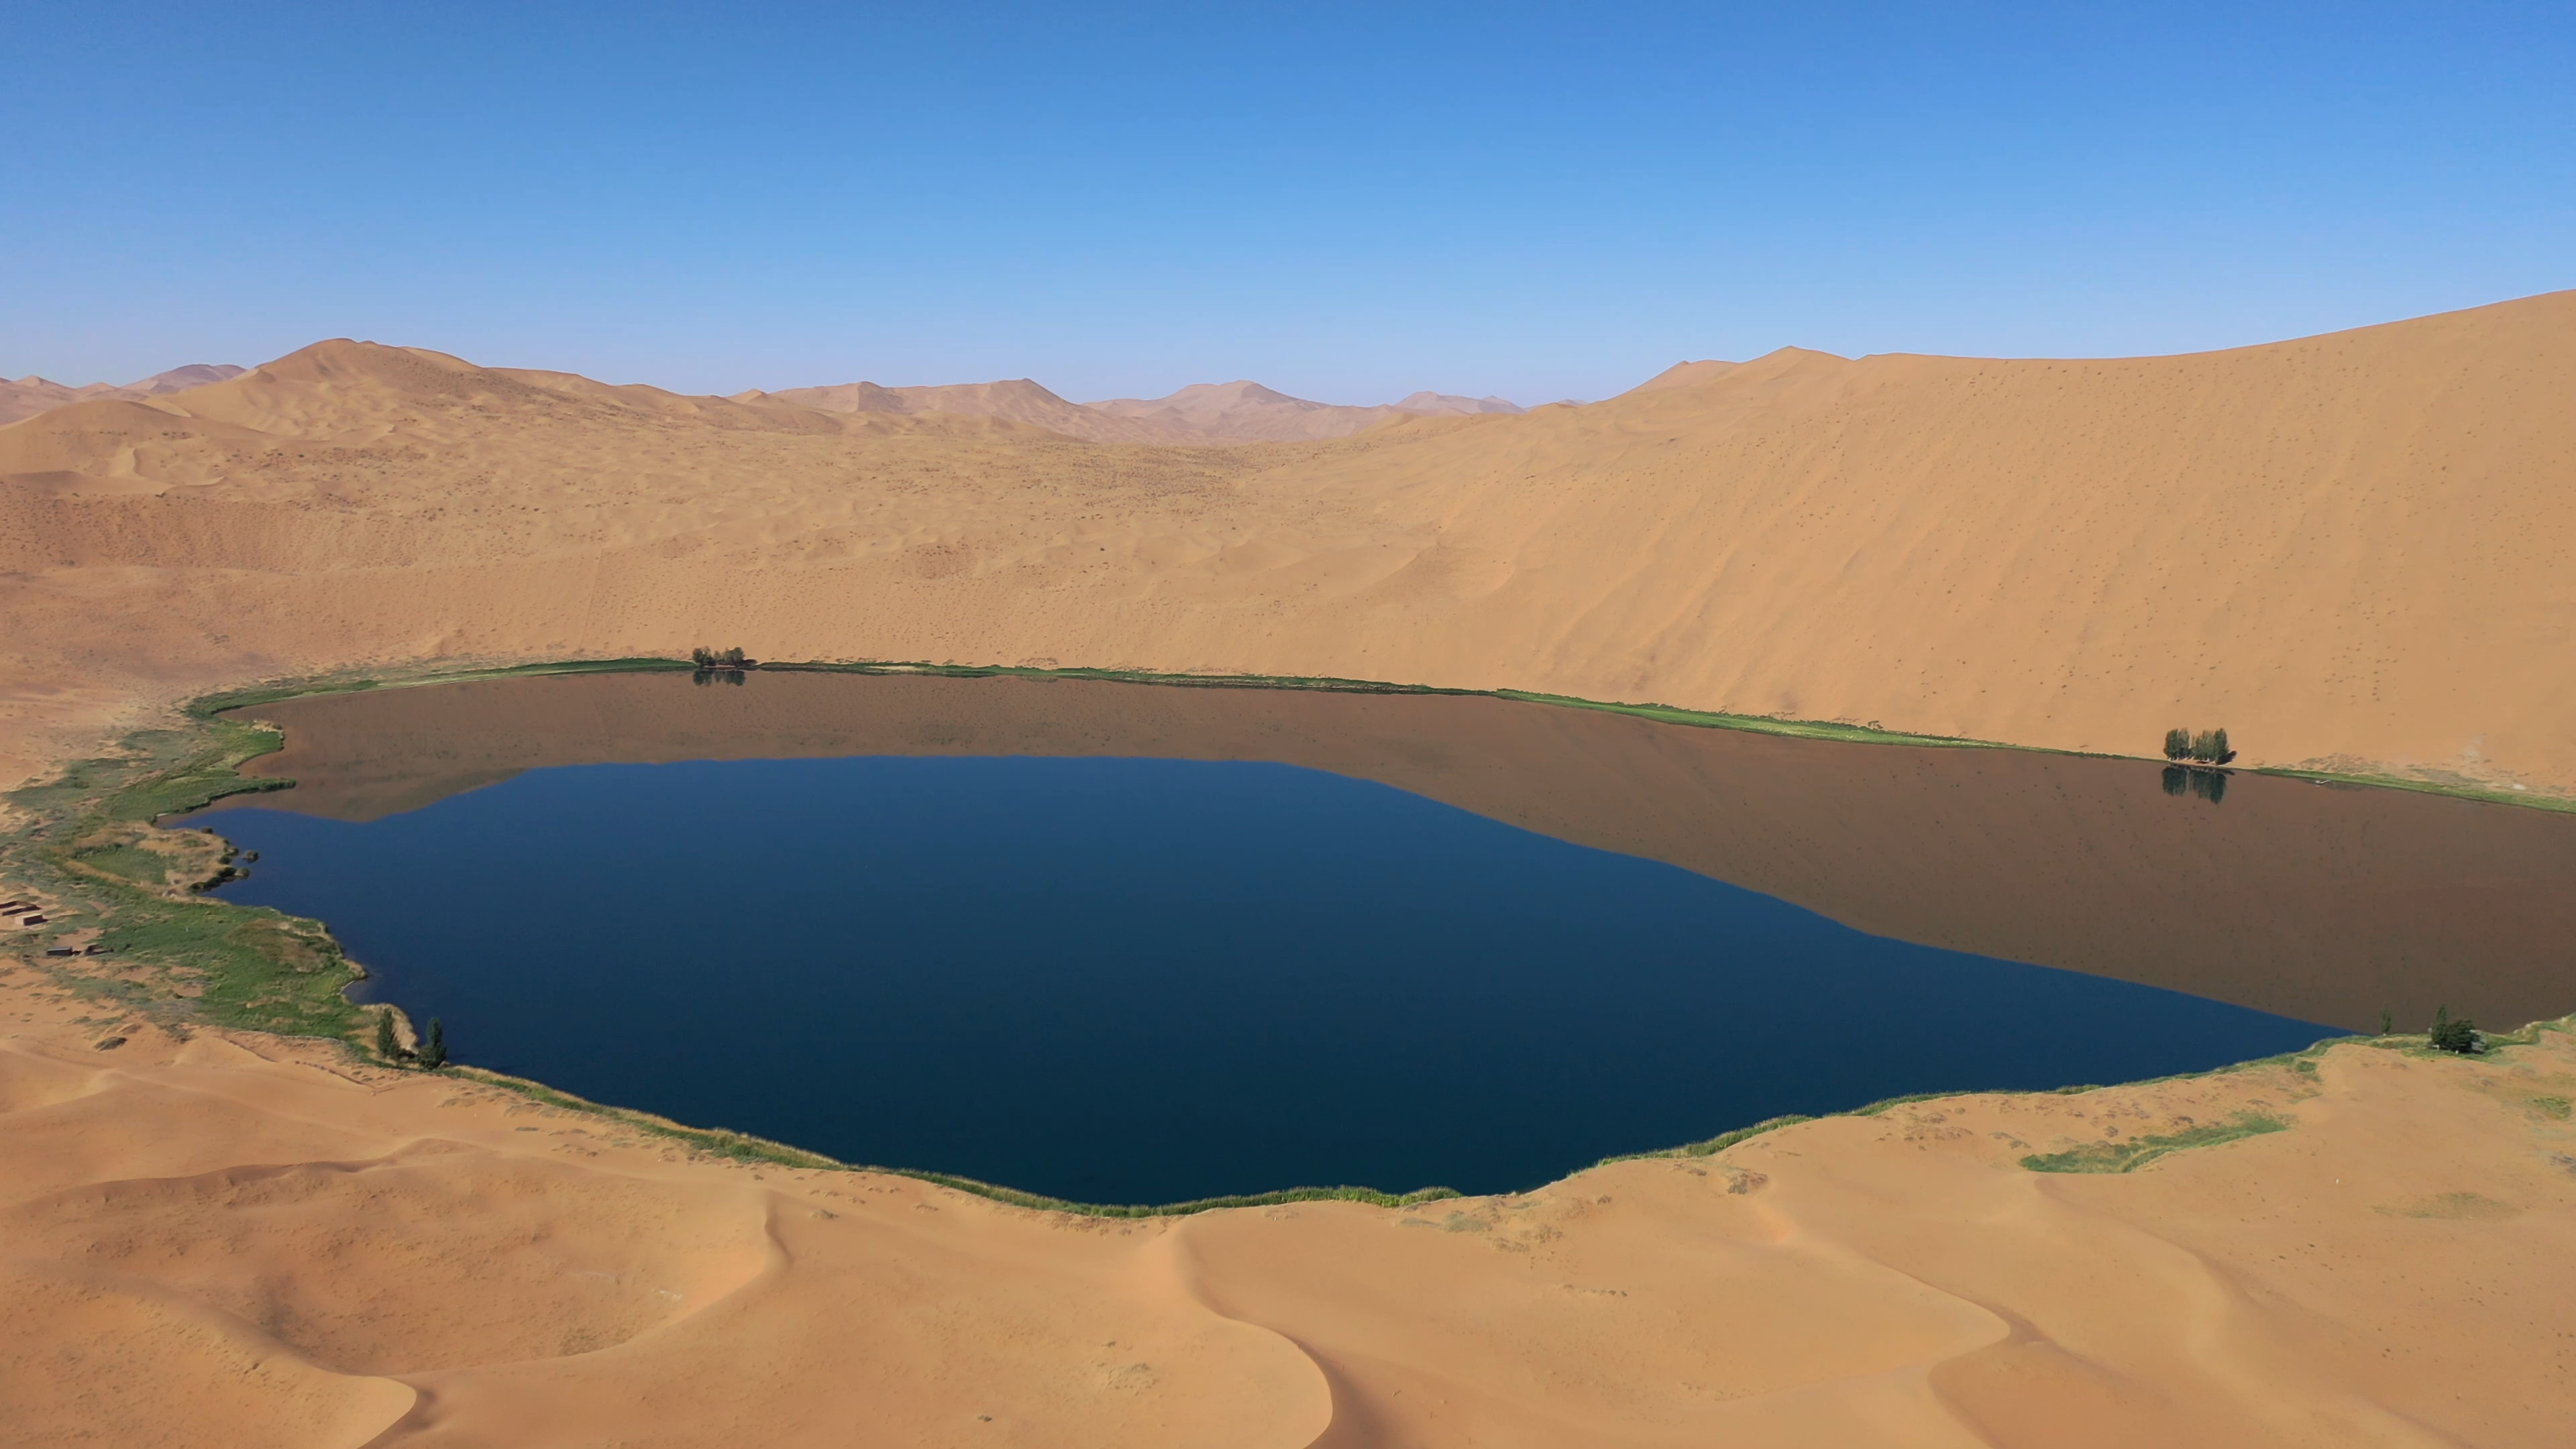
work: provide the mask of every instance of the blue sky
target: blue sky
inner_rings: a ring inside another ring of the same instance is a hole
[[[2365,324],[2576,285],[2576,5],[1236,5],[1049,7],[345,4],[11,6],[0,55],[0,375],[122,380],[186,361],[256,361],[342,334],[700,392],[872,379],[889,385],[1029,376],[1080,400],[1246,376],[1327,401],[1380,402],[1422,387],[1535,401],[1611,394],[1684,357],[1748,357],[1791,342],[1838,352],[2094,355],[2198,350]]]

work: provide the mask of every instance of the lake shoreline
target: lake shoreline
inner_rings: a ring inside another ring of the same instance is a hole
[[[700,672],[689,661],[622,657],[352,679],[345,676],[271,684],[201,696],[184,707],[190,724],[215,733],[213,763],[197,748],[121,784],[102,804],[102,815],[127,817],[148,808],[143,826],[242,793],[291,788],[292,780],[239,774],[239,767],[283,747],[282,735],[225,717],[266,704],[361,691],[523,677],[587,674]],[[1833,722],[1784,721],[1492,690],[1451,689],[1353,680],[868,662],[760,664],[750,672],[1068,679],[1192,688],[1261,689],[1480,697],[1622,714],[1655,722],[1856,743],[1983,749],[2158,763],[2150,759],[1889,732]],[[723,1129],[697,1128],[632,1109],[593,1102],[531,1080],[459,1065],[447,1074],[468,1077],[553,1106],[619,1121],[717,1156],[785,1165],[898,1175],[1025,1208],[1111,1218],[1179,1216],[1220,1209],[1339,1199],[1395,1208],[1459,1196],[1445,1187],[1395,1193],[1365,1187],[1302,1187],[1153,1206],[1081,1203],[935,1171],[847,1163],[794,1146]],[[367,977],[364,968],[340,951],[326,924],[200,897],[182,909],[288,923],[285,932],[347,973],[331,993],[342,1009],[329,1020],[278,1022],[202,1017],[217,1027],[338,1041],[361,1061],[369,1060],[359,1040],[375,1020],[375,1010],[350,1001],[345,993]],[[1910,1094],[1816,1117],[1774,1119],[1693,1143],[1602,1158],[1600,1163],[1707,1156],[1763,1132],[1800,1122],[1879,1114],[1893,1105],[1997,1095],[1990,1090]],[[2370,1038],[2338,1034],[2296,1051],[2189,1073],[2110,1084],[2130,1088],[2307,1059],[2331,1045]],[[115,902],[96,903],[88,924],[101,934],[119,926]],[[7,840],[10,855],[63,820],[41,820]],[[163,1006],[157,1018],[179,1026],[200,1013]],[[2360,784],[2383,782],[2276,770],[2253,771]],[[75,865],[65,874],[93,886],[110,882]],[[2568,809],[2539,799],[2489,795],[2499,802]],[[220,877],[173,883],[190,894]],[[2057,1088],[2059,1095],[2104,1090],[2089,1086]],[[122,965],[151,964],[145,955],[128,957]]]
[[[2071,758],[2133,761],[2160,766],[2177,763],[2164,757],[1887,730],[1868,724],[1735,714],[1650,703],[1603,701],[1502,687],[1482,689],[1312,676],[1182,673],[1061,666],[968,665],[912,661],[761,661],[738,668],[702,666],[677,658],[624,657],[599,660],[565,660],[483,668],[369,674],[339,673],[209,693],[186,702],[181,710],[195,718],[322,695],[506,678],[599,673],[756,673],[1084,680],[1150,686],[1485,698],[1607,713],[1674,725],[1860,744],[2004,751]],[[2470,783],[2268,765],[2215,767],[2227,772],[2301,780],[2328,786],[2394,790],[2576,814],[2576,794],[2501,789]]]

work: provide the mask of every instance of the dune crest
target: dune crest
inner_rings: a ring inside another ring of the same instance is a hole
[[[247,369],[227,364],[190,364],[123,385],[95,383],[73,388],[32,374],[12,382],[0,378],[0,426],[72,403],[100,399],[137,400],[180,392],[240,375]]]

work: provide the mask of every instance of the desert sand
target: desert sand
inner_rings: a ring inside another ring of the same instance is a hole
[[[0,988],[0,1270],[13,1311],[0,1321],[0,1438],[10,1443],[216,1446],[585,1444],[1444,1445],[2557,1445],[2576,1406],[2566,1303],[2576,1290],[2576,1038],[2561,1030],[2482,1062],[2340,1045],[2305,1072],[2282,1066],[2070,1096],[1970,1096],[1778,1130],[1709,1157],[1623,1162],[1521,1196],[1385,1209],[1336,1202],[1126,1222],[1020,1210],[904,1178],[730,1163],[476,1083],[366,1067],[329,1044],[93,1019],[18,968]],[[2032,1173],[2019,1157],[2223,1122],[2247,1110],[2289,1121],[2288,1130],[2166,1154],[2127,1174]]]
[[[1618,1163],[1515,1197],[1396,1209],[1325,1203],[1130,1222],[1033,1213],[896,1177],[745,1165],[467,1080],[369,1067],[339,1044],[220,1031],[63,992],[53,967],[0,950],[0,1442],[54,1444],[2429,1445],[2555,1445],[2576,1415],[2576,1037],[2557,1029],[2478,1061],[2351,1041],[2314,1060],[2071,1095],[1958,1097],[1773,1131],[1713,1156]],[[1212,446],[1086,440],[994,413],[695,397],[343,340],[173,394],[74,401],[0,429],[0,776],[33,779],[200,692],[271,676],[742,646],[761,658],[917,659],[1336,676],[1663,702],[2082,750],[2149,753],[2170,725],[2227,725],[2246,758],[2576,797],[2576,494],[2576,292],[2206,356],[2090,361],[1775,355],[1684,366],[1608,403],[1386,420],[1346,436]],[[1604,773],[1515,781],[1519,728],[1498,718],[1461,728],[1453,760],[1409,754],[1410,728],[1314,731],[1305,757],[1600,843],[1757,872],[1824,909],[1969,934],[1999,927],[1942,879],[1863,852],[1726,853],[1681,829],[1693,798],[1778,824],[1828,785],[1785,740],[1657,744],[1624,720],[1582,738]],[[1992,829],[1966,754],[1853,747],[1838,807],[1946,843]],[[2105,1174],[2034,1172],[2021,1159],[2225,1124],[2247,1112],[2287,1125]],[[2139,793],[2140,849],[2189,838],[2189,804]],[[2251,988],[2297,996],[2338,964],[2324,951]],[[1676,799],[1578,801],[1633,769]],[[1208,717],[1173,733],[1212,742],[1262,721]],[[496,750],[465,773],[544,762],[544,746]],[[2079,922],[2009,921],[2037,951]],[[2081,861],[2017,884],[2083,891]],[[2402,927],[2404,899],[2355,895]]]
[[[1504,686],[2098,751],[2151,753],[2169,726],[2228,726],[2247,762],[2424,775],[2565,794],[2576,787],[2576,672],[2560,666],[2576,620],[2576,409],[2576,292],[2234,352],[2100,362],[1779,353],[1735,366],[1696,365],[1610,402],[1513,414],[1398,419],[1344,439],[1195,449],[1079,442],[1002,418],[818,410],[675,395],[360,343],[326,342],[231,380],[158,399],[77,402],[0,430],[0,609],[9,621],[5,774],[21,777],[180,696],[244,678],[406,661],[670,653],[694,643],[739,644],[759,657],[1033,661]]]
[[[229,379],[247,370],[230,364],[191,364],[123,385],[95,383],[72,387],[33,374],[13,381],[0,379],[0,426],[70,403],[105,398],[133,400],[161,396]]]

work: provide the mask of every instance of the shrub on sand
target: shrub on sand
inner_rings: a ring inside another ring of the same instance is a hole
[[[2449,1018],[2446,1004],[2437,1009],[2437,1016],[2427,1035],[2428,1044],[2436,1049],[2461,1054],[2477,1054],[2483,1050],[2483,1045],[2471,1019],[2464,1017],[2456,1019]]]

